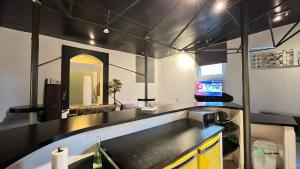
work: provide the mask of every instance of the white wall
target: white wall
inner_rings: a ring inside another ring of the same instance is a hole
[[[300,66],[295,68],[272,69],[266,70],[250,70],[250,81],[251,111],[254,112],[267,111],[300,115]],[[242,87],[241,58],[241,54],[232,54],[228,55],[227,72],[225,79],[225,91],[234,96],[235,102],[242,104]],[[269,30],[249,36],[249,42],[250,48],[265,46],[271,46],[272,42]],[[300,52],[300,34],[291,39],[281,46],[273,51],[277,51],[283,49],[293,49]],[[279,41],[292,25],[288,25],[274,29],[274,34],[276,42]],[[240,46],[240,39],[236,39],[228,42],[228,48],[235,48]],[[299,30],[300,26],[296,26],[295,30]],[[250,53],[251,56],[258,52]],[[263,51],[264,52],[268,52],[273,50]]]
[[[0,121],[2,121],[7,111],[10,106],[23,105],[29,104],[30,77],[31,35],[30,33],[18,31],[0,27],[0,54],[1,58],[0,67]],[[105,49],[94,46],[87,45],[41,35],[40,40],[39,63],[43,63],[56,58],[61,57],[61,51],[62,45],[66,45],[91,50],[102,52],[109,53],[109,62],[111,63],[128,69],[135,70],[135,61],[136,55],[123,52]],[[117,99],[125,103],[136,103],[137,98],[144,97],[144,83],[135,83],[136,79],[136,75],[135,74],[118,68],[109,66],[109,76],[110,80],[114,78],[120,79],[124,85],[121,92],[117,94]],[[44,78],[51,78],[55,80],[61,80],[61,60],[57,60],[39,68],[39,103],[42,103],[43,91]],[[149,96],[157,98],[157,81],[154,83],[149,85]],[[157,61],[155,61],[155,68],[157,64]],[[157,80],[157,74],[155,74],[156,80]]]
[[[242,79],[241,54],[234,54],[228,55],[228,61],[226,67],[225,76],[220,76],[208,77],[197,79],[195,66],[191,66],[190,69],[184,69],[180,63],[180,54],[158,60],[159,79],[158,82],[159,103],[169,103],[182,102],[189,102],[193,100],[194,90],[194,84],[195,80],[220,79],[224,81],[224,92],[225,92],[233,96],[235,103],[242,104]],[[250,70],[250,80],[251,108],[252,112],[268,111],[300,115],[300,67],[294,68],[275,69],[265,70]],[[265,46],[272,46],[271,38],[269,30],[255,34],[249,36],[249,42],[250,48]],[[285,44],[274,50],[289,49],[293,49],[297,52],[300,51],[300,34],[291,39]],[[283,35],[284,35],[292,25],[288,25],[274,30],[275,39],[277,43]],[[240,45],[240,38],[228,42],[228,48],[238,48]],[[300,26],[299,26],[294,30],[299,30]],[[253,55],[254,53],[249,54]]]
[[[158,60],[158,100],[160,104],[166,104],[179,102],[188,103],[192,102],[194,99],[194,85],[196,76],[195,72],[195,68],[194,56],[181,53],[161,59]]]
[[[0,122],[3,119],[9,107],[15,105],[23,105],[29,103],[29,89],[30,85],[29,81],[30,75],[30,51],[31,47],[30,40],[30,36],[26,35],[22,32],[14,31],[3,28],[0,27],[0,89]]]

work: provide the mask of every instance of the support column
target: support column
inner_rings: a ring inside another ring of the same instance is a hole
[[[144,76],[145,74],[144,78],[145,76],[145,101],[146,99],[145,104],[146,106],[148,103],[147,99],[148,101],[148,60],[149,54],[148,43],[149,42],[145,41],[145,64],[144,62],[145,66],[145,71]]]
[[[37,106],[38,90],[38,74],[39,54],[39,38],[40,18],[40,10],[41,2],[38,0],[32,0],[32,30],[31,49],[31,64],[30,83],[30,105],[34,107]],[[30,123],[36,123],[37,121],[37,114],[36,112],[32,112],[31,114],[30,112]]]
[[[242,71],[243,93],[243,108],[244,116],[243,114],[244,128],[244,159],[245,169],[251,169],[251,134],[250,117],[249,119],[250,113],[250,102],[249,81],[249,62],[248,64],[249,59],[248,34],[248,0],[242,0],[241,5],[240,11],[241,17],[241,36],[242,58]]]

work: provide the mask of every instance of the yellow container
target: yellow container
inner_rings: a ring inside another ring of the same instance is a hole
[[[197,150],[195,150],[191,152],[181,158],[175,162],[168,166],[163,169],[198,169],[197,164]]]
[[[198,169],[221,169],[221,150],[220,135],[219,135],[210,139],[201,145],[198,149]]]

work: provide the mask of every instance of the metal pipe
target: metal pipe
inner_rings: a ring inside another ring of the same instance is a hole
[[[218,25],[212,29],[211,29],[207,32],[206,32],[204,36],[203,34],[203,37],[207,37],[209,34],[222,27],[226,25],[227,23],[231,22],[232,19],[230,19],[226,21],[225,22]],[[183,48],[182,47],[182,51],[183,49],[187,49],[189,47],[193,44],[200,40],[201,37],[198,37],[198,38]]]
[[[285,1],[284,1],[273,7],[271,9],[264,13],[252,19],[247,23],[250,24],[265,16],[265,15],[269,13],[278,7],[285,4],[291,0],[287,0]]]
[[[32,27],[31,34],[32,32],[31,47],[31,62],[30,81],[30,106],[34,106],[33,107],[37,106],[38,90],[38,73],[39,53],[39,39],[40,19],[40,10],[41,2],[37,0],[32,0]],[[31,112],[30,115],[30,123],[36,123],[37,121],[37,116],[36,112]]]
[[[140,76],[145,76],[145,74],[139,73],[132,70],[127,69],[113,64],[108,64],[111,66],[113,66],[127,71],[137,74],[142,75]]]
[[[136,0],[132,3],[126,8],[119,13],[120,14],[116,16],[110,20],[107,24],[108,25],[110,25],[115,21],[121,16],[122,16],[128,11],[139,3],[141,0]]]
[[[287,41],[291,39],[293,37],[299,33],[300,33],[300,30],[297,31],[287,38],[280,43],[277,44],[277,47],[281,46],[283,44]]]
[[[145,77],[144,75],[145,79],[145,100],[146,100],[145,104],[147,107],[148,93],[148,64],[149,48],[148,43],[149,42],[145,41]]]
[[[176,7],[179,5],[180,1],[177,1],[169,10],[162,15],[162,18],[161,16],[159,20],[158,18],[158,20],[148,31],[145,35],[144,37],[147,37],[156,27],[157,26],[174,10],[175,6]]]
[[[230,9],[226,9],[227,14],[230,16],[237,27],[240,28],[240,24],[236,17],[231,13]]]
[[[269,13],[268,15],[269,23],[269,27],[271,35],[272,42],[274,47],[276,46],[274,37],[272,23],[271,18]]]
[[[299,23],[299,19],[289,30],[280,40],[275,46],[277,47],[278,46],[282,44],[282,43],[285,39],[294,29]]]
[[[193,16],[189,21],[184,27],[173,40],[169,45],[170,46],[172,46],[175,42],[182,34],[198,16],[202,10],[202,9],[206,7],[206,6],[204,3],[203,5]]]
[[[250,113],[250,101],[249,80],[249,68],[248,57],[249,53],[248,40],[248,0],[243,0],[241,3],[240,13],[241,15],[241,36],[242,56],[242,73],[243,93],[243,107],[244,115],[243,113],[244,131],[244,160],[245,169],[251,169],[251,136],[250,117],[249,119]]]
[[[39,67],[53,62],[62,58],[63,57],[59,57],[54,59],[53,59],[49,61],[42,63],[38,65]]]

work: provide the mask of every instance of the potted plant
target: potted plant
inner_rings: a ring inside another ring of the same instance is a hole
[[[109,82],[109,94],[113,96],[115,106],[116,104],[117,106],[116,98],[116,94],[117,92],[121,92],[122,85],[123,85],[119,79],[111,79],[113,80]]]

